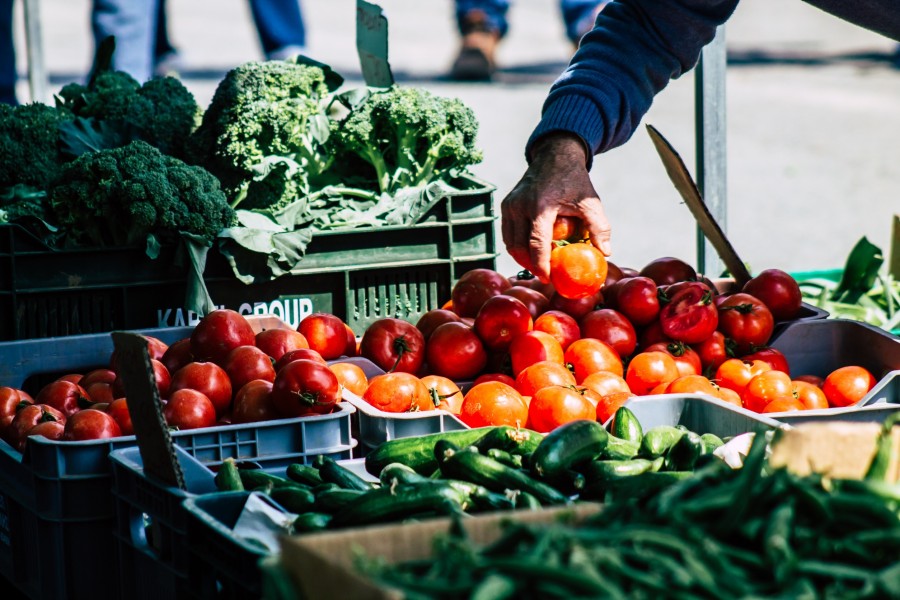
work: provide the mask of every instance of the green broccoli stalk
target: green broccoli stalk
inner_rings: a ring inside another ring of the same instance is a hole
[[[191,166],[176,158],[164,155],[157,149],[141,141],[135,141],[124,147],[84,154],[67,165],[50,192],[50,202],[56,220],[74,243],[104,246],[125,246],[145,243],[151,236],[162,242],[173,241],[179,233],[190,233],[210,244],[221,230],[234,224],[235,218],[215,177],[201,167]]]
[[[204,166],[219,178],[232,206],[248,209],[278,210],[321,185],[334,159],[322,150],[331,132],[329,113],[332,92],[341,81],[326,67],[299,59],[294,61],[249,62],[231,70],[220,83],[198,129],[189,141],[189,161]]]
[[[354,175],[349,171],[360,169],[360,161],[369,168],[370,177],[368,186],[383,193],[392,193],[402,188],[422,186],[434,180],[463,171],[468,167],[481,161],[483,155],[474,147],[478,124],[473,112],[458,99],[438,97],[423,89],[394,86],[387,90],[374,92],[361,102],[352,107],[347,117],[342,121],[333,141],[338,164],[347,165],[349,178]]]

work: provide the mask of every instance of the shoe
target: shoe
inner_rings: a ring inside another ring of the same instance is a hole
[[[172,51],[155,58],[153,70],[154,77],[163,77],[168,76],[177,78],[183,67],[180,55],[176,52]]]
[[[305,50],[304,46],[290,45],[275,50],[266,54],[266,60],[286,60],[304,54]]]
[[[489,26],[486,16],[481,10],[475,10],[464,16],[462,26],[462,42],[460,51],[453,63],[450,70],[450,78],[459,81],[490,81],[496,69],[495,54],[500,38],[499,32]]]

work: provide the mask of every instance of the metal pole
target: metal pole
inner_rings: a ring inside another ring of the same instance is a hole
[[[703,49],[699,63],[695,70],[695,104],[697,180],[700,193],[710,212],[723,230],[727,232],[726,119],[725,85],[726,81],[726,58],[725,27],[720,26],[712,43]],[[724,269],[724,264],[698,227],[697,232],[697,263],[699,271],[710,276],[719,276]]]
[[[32,102],[43,102],[47,101],[48,80],[45,67],[42,37],[42,32],[39,0],[23,0],[28,74],[31,98]]]

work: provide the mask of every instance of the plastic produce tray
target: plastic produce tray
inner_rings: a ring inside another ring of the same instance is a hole
[[[663,425],[674,426],[681,425],[698,434],[710,433],[723,438],[750,432],[759,432],[782,428],[783,424],[773,419],[733,405],[713,397],[703,395],[689,396],[667,394],[654,396],[636,397],[627,401],[625,405],[633,412],[645,431],[653,427]]]
[[[825,421],[882,422],[895,412],[900,411],[900,370],[892,372],[875,386],[859,404],[851,407],[816,410],[775,413],[769,413],[773,418],[781,422],[792,425],[808,422]]]
[[[276,314],[295,327],[301,316],[313,312],[332,312],[356,329],[362,329],[379,317],[394,316],[415,320],[427,310],[440,307],[461,274],[475,268],[494,268],[497,254],[494,225],[493,185],[468,177],[453,183],[463,191],[440,199],[415,225],[361,228],[317,233],[309,244],[305,256],[293,272],[272,281],[246,284],[238,280],[225,257],[214,246],[209,253],[204,277],[213,301],[230,309]],[[182,307],[185,296],[186,260],[176,261],[177,247],[163,247],[157,260],[148,259],[143,248],[101,248],[52,250],[20,226],[2,225],[0,235],[0,340],[35,338],[190,324]]]
[[[467,425],[454,415],[442,410],[408,413],[396,413],[379,410],[358,396],[344,389],[342,398],[357,409],[355,419],[354,437],[358,440],[357,455],[364,455],[384,442],[395,439],[464,429],[468,429]],[[367,359],[359,357],[351,357],[330,362],[349,362],[359,366],[370,379],[385,372]]]

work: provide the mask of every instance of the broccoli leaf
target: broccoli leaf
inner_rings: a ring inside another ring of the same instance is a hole
[[[59,141],[61,154],[68,158],[76,158],[85,153],[121,147],[126,145],[132,141],[140,138],[136,129],[123,121],[101,120],[93,118],[76,117],[72,120],[63,122],[59,125]]]

